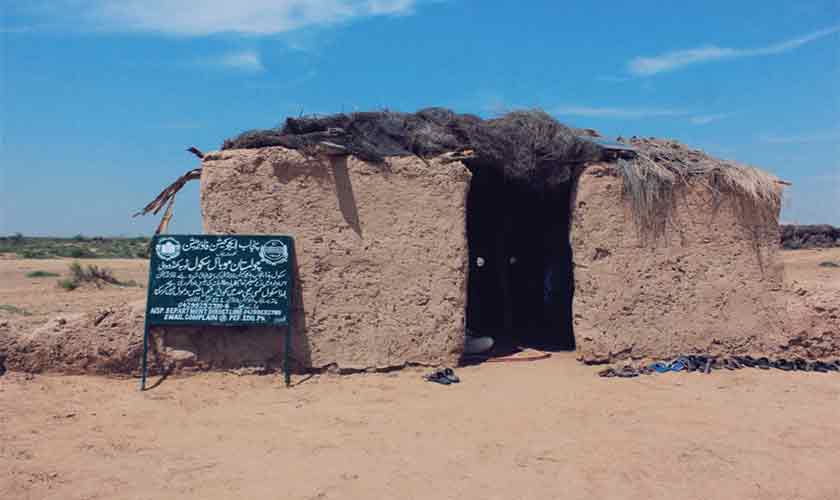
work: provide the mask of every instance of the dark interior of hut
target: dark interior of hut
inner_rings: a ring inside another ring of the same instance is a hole
[[[491,354],[504,354],[515,348],[535,348],[543,350],[572,350],[575,346],[572,319],[573,272],[570,239],[570,201],[573,179],[549,187],[536,188],[507,179],[496,169],[474,168],[467,203],[467,232],[470,257],[467,310],[467,327],[473,336],[492,336],[497,343]]]

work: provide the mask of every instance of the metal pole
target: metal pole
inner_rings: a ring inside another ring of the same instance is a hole
[[[285,377],[285,384],[288,389],[291,385],[290,362],[290,355],[292,347],[292,337],[294,330],[293,326],[295,313],[294,309],[295,303],[296,284],[295,275],[297,267],[296,258],[296,254],[294,246],[294,240],[288,237],[289,255],[289,265],[287,268],[289,276],[288,326],[285,341],[283,368]]]
[[[148,339],[150,331],[150,328],[148,324],[148,318],[144,323],[143,349],[142,368],[140,390],[143,391],[145,390],[145,386],[147,374],[147,365],[148,343]]]
[[[290,314],[290,319],[288,324],[287,333],[285,337],[284,360],[283,362],[284,366],[283,366],[285,378],[285,384],[287,388],[290,387],[291,380],[290,375],[290,368],[289,363],[291,347],[291,337],[293,333],[293,321]]]

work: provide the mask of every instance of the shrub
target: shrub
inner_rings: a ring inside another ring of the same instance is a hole
[[[91,257],[92,254],[84,248],[74,247],[69,251],[69,257],[76,258],[80,258]]]
[[[75,290],[80,285],[74,281],[70,279],[62,279],[57,282],[58,286],[63,289],[70,291]]]
[[[39,271],[33,271],[25,274],[27,278],[36,278],[57,277],[61,274],[51,272],[38,270]]]
[[[51,257],[47,254],[37,250],[24,250],[18,253],[21,258],[28,259],[43,259]]]
[[[79,262],[74,262],[69,265],[70,278],[58,281],[58,285],[68,291],[74,290],[84,283],[91,283],[100,288],[103,284],[108,284],[122,286],[140,286],[133,280],[124,282],[116,278],[110,269],[93,265],[82,266]]]
[[[0,304],[0,310],[15,314],[20,314],[24,316],[29,316],[32,314],[27,311],[21,308],[12,305],[4,304]]]

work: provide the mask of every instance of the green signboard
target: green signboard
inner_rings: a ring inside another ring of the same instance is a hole
[[[292,329],[291,320],[291,306],[294,270],[294,251],[293,238],[286,236],[252,235],[157,235],[152,242],[144,339],[144,351],[141,388],[145,388],[149,327],[155,325],[212,325],[289,326],[286,337],[285,362],[286,381],[289,382],[288,359]]]

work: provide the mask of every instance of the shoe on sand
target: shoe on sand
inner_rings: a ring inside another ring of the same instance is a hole
[[[423,377],[426,381],[436,383],[443,385],[450,385],[453,383],[443,372],[443,370],[439,370],[434,372]]]
[[[669,363],[661,362],[657,362],[650,365],[650,368],[657,373],[665,373],[669,371],[670,371],[670,367]]]
[[[493,338],[485,336],[477,337],[467,335],[465,339],[464,354],[479,354],[490,350],[494,344]]]
[[[446,377],[451,383],[458,383],[460,382],[460,378],[456,375],[453,369],[448,367],[441,370],[441,372],[445,378]]]

